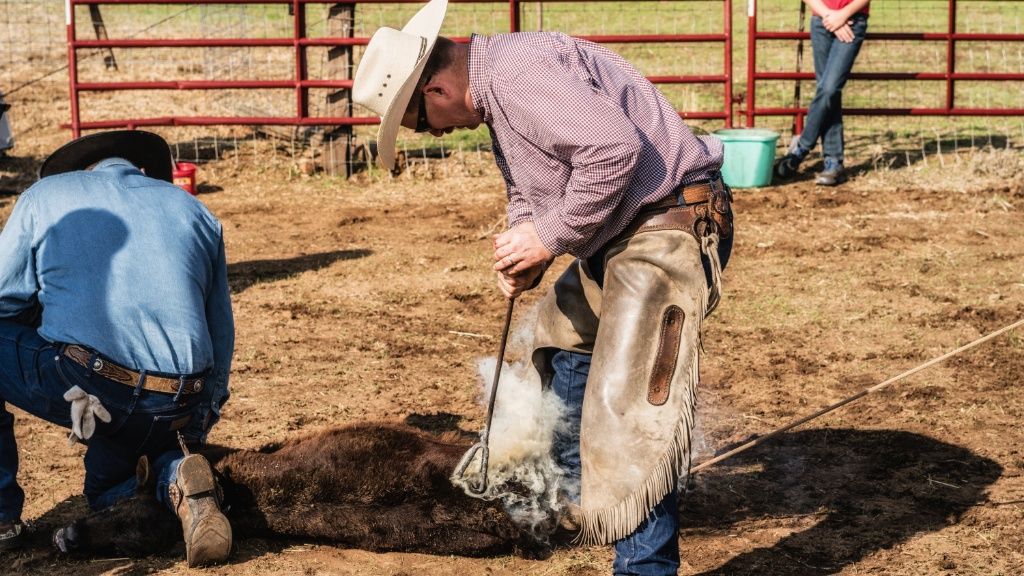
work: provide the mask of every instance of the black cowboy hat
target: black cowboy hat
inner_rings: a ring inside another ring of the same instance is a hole
[[[173,181],[173,164],[169,146],[163,138],[154,133],[137,130],[119,130],[96,133],[81,137],[64,145],[51,154],[43,163],[39,171],[40,178],[77,170],[83,170],[100,161],[112,157],[123,158],[144,171],[147,176],[169,182]]]

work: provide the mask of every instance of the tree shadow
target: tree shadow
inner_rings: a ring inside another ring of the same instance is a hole
[[[962,154],[967,154],[1015,149],[1019,151],[1020,147],[1014,144],[1006,134],[990,132],[972,135],[941,135],[929,138],[896,137],[891,133],[880,134],[875,141],[889,139],[881,153],[872,153],[870,158],[847,168],[851,175],[876,170],[896,170],[909,168],[921,163],[942,162],[941,157],[952,157]],[[864,156],[866,151],[862,150],[857,156]]]
[[[821,515],[816,525],[783,538],[773,545],[740,554],[718,568],[703,572],[701,576],[754,574],[795,575],[835,574],[878,550],[888,549],[918,534],[937,531],[956,523],[969,508],[986,500],[985,489],[1001,476],[1003,468],[995,461],[975,455],[967,449],[913,433],[887,430],[819,429],[785,434],[757,451],[746,452],[693,478],[681,511],[681,536],[685,539],[687,533],[732,532],[753,520],[793,520],[802,515]]]
[[[364,249],[344,250],[298,256],[291,258],[267,260],[254,260],[228,264],[228,281],[232,294],[238,294],[258,283],[271,282],[291,277],[306,271],[322,269],[340,260],[350,260],[367,257],[372,254],[372,250]]]
[[[196,194],[199,195],[214,193],[219,192],[225,189],[221,186],[207,183],[207,182],[196,183]]]
[[[846,176],[852,180],[869,172],[879,170],[899,170],[933,162],[943,163],[943,158],[952,158],[959,155],[1008,150],[1020,151],[1022,147],[1006,134],[995,131],[959,134],[934,134],[927,132],[900,135],[892,131],[882,131],[870,138],[850,137],[846,143],[847,162],[845,168]],[[819,143],[809,156],[801,165],[798,174],[784,180],[773,178],[772,186],[812,181],[824,167],[824,161]],[[784,153],[783,149],[774,160],[773,167]],[[860,162],[850,163],[850,157],[860,158]]]

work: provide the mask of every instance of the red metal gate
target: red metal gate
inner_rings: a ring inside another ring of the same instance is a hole
[[[379,118],[347,115],[322,116],[310,115],[310,89],[351,90],[351,79],[309,79],[306,51],[312,47],[360,46],[369,42],[367,37],[308,37],[305,7],[310,4],[335,5],[418,3],[422,0],[66,0],[71,119],[69,127],[76,138],[82,130],[150,126],[241,125],[348,126],[379,123]],[[117,38],[83,39],[77,38],[75,10],[76,6],[123,5],[158,5],[164,5],[261,5],[274,4],[288,6],[293,17],[293,34],[287,37],[261,38]],[[161,48],[207,48],[211,47],[289,47],[293,50],[294,70],[288,80],[192,80],[79,82],[79,50]],[[294,94],[294,114],[274,116],[233,115],[227,116],[183,115],[163,115],[82,121],[80,95],[87,92],[143,90],[258,90],[292,90]],[[684,118],[721,119],[728,126],[732,126],[732,59],[731,0],[718,0],[723,10],[723,30],[699,34],[622,34],[580,37],[603,43],[721,43],[724,56],[724,69],[717,73],[697,75],[663,75],[650,77],[652,82],[660,84],[709,84],[722,86],[721,109],[716,111],[679,110]],[[451,0],[464,3],[507,3],[509,10],[509,31],[520,31],[523,0]],[[469,38],[459,37],[455,41],[466,42]]]
[[[843,108],[843,115],[883,116],[1024,116],[1024,107],[987,107],[958,105],[955,90],[957,82],[1024,82],[1024,72],[1010,70],[957,72],[958,46],[971,42],[1020,43],[1024,48],[1024,33],[970,33],[958,32],[958,19],[967,21],[963,14],[958,14],[958,5],[981,5],[985,0],[933,0],[934,4],[944,3],[946,7],[945,30],[938,32],[871,32],[870,18],[865,44],[879,42],[909,41],[940,44],[945,55],[944,68],[940,70],[903,72],[857,72],[859,65],[855,65],[851,80],[918,81],[942,82],[944,91],[943,106],[929,106],[891,107],[887,106]],[[758,106],[756,92],[758,82],[814,80],[813,72],[796,71],[760,71],[758,67],[760,42],[809,41],[810,33],[798,31],[763,31],[758,29],[758,0],[748,0],[747,77],[745,105],[741,111],[747,127],[753,127],[758,116],[795,116],[796,133],[802,132],[803,118],[808,109],[797,105],[785,106]],[[1024,90],[1023,84],[1003,86],[1004,90]],[[924,5],[929,0],[919,0],[918,6]]]

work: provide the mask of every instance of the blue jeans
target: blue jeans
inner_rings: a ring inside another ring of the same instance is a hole
[[[174,479],[178,463],[182,457],[175,431],[203,413],[203,393],[175,398],[174,394],[155,392],[109,380],[61,355],[61,345],[49,342],[39,336],[35,328],[0,319],[0,521],[20,521],[25,494],[17,482],[18,456],[13,426],[14,417],[6,408],[7,403],[64,428],[70,428],[70,404],[62,397],[68,389],[76,385],[98,398],[111,415],[109,424],[97,420],[96,432],[88,441],[84,460],[85,474],[84,493],[91,508],[96,510],[108,507],[118,500],[132,495],[136,488],[135,470],[139,456],[146,455],[151,461],[151,473],[156,474],[158,486],[157,498],[169,506],[165,489]]]
[[[842,90],[848,78],[865,36],[867,27],[867,16],[858,14],[851,17],[854,42],[847,43],[839,40],[823,26],[820,16],[811,16],[811,34],[816,80],[816,92],[809,106],[802,133],[799,138],[799,147],[808,150],[813,149],[818,139],[822,140],[822,154],[842,164],[844,157],[844,140],[842,110]]]
[[[676,574],[679,566],[678,525],[678,493],[673,489],[651,512],[646,520],[630,535],[615,543],[614,575],[660,576]],[[566,406],[567,429],[555,435],[553,449],[557,463],[561,466],[571,481],[565,495],[573,501],[578,502],[581,470],[579,435],[584,393],[592,356],[563,350],[555,353],[551,360],[554,373],[551,384],[553,390]]]

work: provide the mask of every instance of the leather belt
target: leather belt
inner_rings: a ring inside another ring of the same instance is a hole
[[[673,190],[672,194],[660,201],[642,208],[645,212],[657,209],[681,206],[689,206],[716,201],[720,198],[725,202],[731,202],[731,194],[719,176],[714,180],[706,182],[701,182],[680,186]],[[718,208],[728,209],[724,205]]]
[[[720,178],[710,182],[700,182],[681,186],[675,189],[672,196],[665,199],[669,201],[674,201],[673,204],[691,205],[705,203],[713,198],[717,190],[719,191],[724,188],[724,184]]]
[[[142,374],[101,358],[89,349],[75,344],[68,344],[63,348],[62,355],[79,365],[113,381],[133,387],[136,387]],[[181,395],[195,394],[202,391],[206,380],[202,377],[197,377],[181,379],[146,374],[142,388],[150,391],[174,394],[178,393],[179,386],[183,385]]]
[[[731,235],[732,227],[731,194],[719,177],[712,181],[692,184],[678,187],[673,194],[658,202],[644,207],[618,238],[625,238],[640,232],[670,229],[686,230],[699,239],[703,235],[714,232],[724,239]]]

